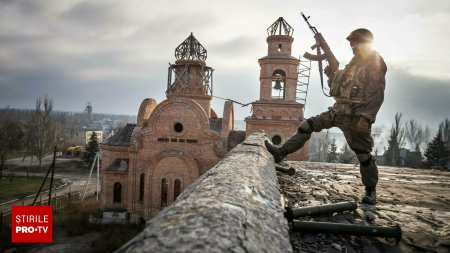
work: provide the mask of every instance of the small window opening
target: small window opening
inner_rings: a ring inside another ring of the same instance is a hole
[[[183,126],[184,125],[178,122],[174,124],[174,128],[175,132],[180,133],[182,132],[184,128]]]

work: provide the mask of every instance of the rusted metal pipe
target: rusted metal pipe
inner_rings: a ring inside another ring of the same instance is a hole
[[[364,236],[383,237],[388,238],[394,238],[401,241],[402,236],[402,232],[401,228],[398,224],[394,227],[386,227],[376,226],[362,225],[344,224],[324,222],[300,221],[294,220],[292,223],[292,229],[295,231],[324,233],[341,234],[353,235]]]
[[[340,202],[340,203],[311,207],[297,208],[293,209],[289,207],[286,207],[285,217],[290,221],[291,221],[296,218],[307,216],[313,216],[317,215],[328,214],[350,210],[356,210],[357,206],[357,202]]]
[[[295,175],[295,169],[292,167],[287,168],[282,166],[276,165],[275,164],[276,171],[278,171],[291,176]]]

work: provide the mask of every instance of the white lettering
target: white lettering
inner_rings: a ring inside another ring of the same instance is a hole
[[[35,226],[37,227],[29,226],[30,227],[24,226],[17,226],[16,229],[16,233],[47,233],[49,229],[49,227],[47,226]]]

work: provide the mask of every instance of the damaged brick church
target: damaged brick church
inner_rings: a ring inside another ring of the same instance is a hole
[[[268,28],[268,55],[260,59],[260,99],[252,103],[252,115],[246,118],[246,131],[235,131],[233,103],[226,100],[220,119],[211,106],[213,95],[213,68],[206,65],[207,51],[192,34],[175,49],[176,64],[170,64],[168,71],[168,80],[165,100],[158,104],[153,98],[147,98],[143,100],[139,109],[136,124],[129,124],[101,145],[103,156],[101,174],[101,195],[103,209],[124,210],[136,214],[144,219],[148,219],[173,202],[182,191],[226,155],[228,151],[242,141],[253,132],[263,129],[275,145],[281,143],[297,130],[298,126],[303,120],[303,110],[304,104],[297,102],[297,84],[299,59],[291,56],[292,35],[293,30],[283,18],[280,18]],[[290,156],[290,160],[307,160],[307,145],[304,148]]]

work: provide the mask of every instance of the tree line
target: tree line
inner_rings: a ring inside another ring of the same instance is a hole
[[[414,119],[410,119],[404,122],[402,121],[403,113],[396,113],[393,124],[390,129],[389,136],[384,151],[382,155],[378,154],[379,150],[374,150],[374,156],[380,158],[379,163],[390,166],[404,166],[428,168],[449,168],[450,156],[450,121],[447,117],[439,124],[438,129],[435,133],[426,125],[420,123]],[[319,138],[318,143],[319,161],[335,163],[358,163],[356,156],[346,143],[338,153],[335,139],[330,139],[327,134]],[[430,142],[431,136],[433,138]]]
[[[48,95],[43,98],[37,98],[34,110],[4,109],[0,111],[0,178],[2,178],[6,161],[13,156],[22,158],[22,162],[26,157],[37,158],[39,169],[42,169],[42,161],[43,157],[50,153],[58,144],[60,151],[64,148],[63,142],[64,134],[64,125],[66,121],[65,113],[53,113],[53,101]],[[92,162],[93,157],[99,149],[97,138],[94,132],[86,148],[86,152],[84,158],[87,163]],[[12,180],[12,175],[9,179]]]

